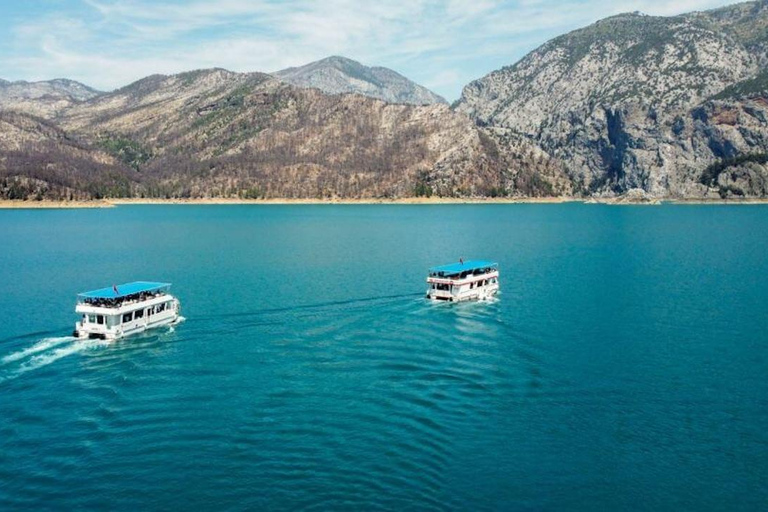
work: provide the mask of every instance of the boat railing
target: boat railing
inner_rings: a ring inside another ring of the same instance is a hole
[[[499,270],[495,268],[491,268],[478,271],[468,271],[457,274],[443,275],[439,275],[442,273],[430,273],[429,278],[439,279],[457,281],[459,281],[476,277],[484,276],[492,274]]]
[[[80,300],[80,303],[89,305],[94,307],[117,308],[127,305],[139,303],[169,294],[163,292],[142,292],[140,293],[118,298],[85,298]]]

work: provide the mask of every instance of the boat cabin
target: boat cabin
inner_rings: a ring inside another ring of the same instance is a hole
[[[439,266],[430,268],[427,280],[428,285],[427,294],[428,299],[454,302],[470,300],[482,300],[487,299],[497,294],[499,289],[498,278],[498,264],[490,261],[479,260],[463,261],[457,263]]]
[[[82,293],[77,296],[76,312],[81,316],[75,326],[74,335],[81,338],[114,339],[155,327],[174,323],[178,320],[180,313],[179,301],[169,293],[170,283],[138,281]]]

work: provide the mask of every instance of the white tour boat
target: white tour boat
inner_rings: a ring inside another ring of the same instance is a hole
[[[487,299],[497,294],[499,289],[498,276],[498,264],[493,262],[480,260],[474,261],[466,261],[460,260],[460,262],[431,268],[429,270],[427,298],[433,300],[439,300],[452,302]]]
[[[94,338],[111,340],[156,327],[178,323],[180,316],[180,302],[168,292],[171,284],[154,282],[133,282],[78,294],[77,299],[76,312],[81,315],[81,320],[76,323],[73,335],[80,338]]]

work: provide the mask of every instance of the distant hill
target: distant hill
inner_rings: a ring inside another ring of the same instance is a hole
[[[47,118],[51,118],[74,104],[85,101],[98,96],[101,92],[75,81],[66,79],[54,79],[54,80],[34,82],[20,81],[11,82],[4,80],[0,80],[0,109],[23,112]]]
[[[315,88],[330,94],[355,93],[393,103],[420,105],[446,103],[445,99],[424,87],[413,82],[393,70],[382,67],[369,67],[351,59],[337,56],[332,56],[303,66],[288,68],[272,74],[294,86]]]

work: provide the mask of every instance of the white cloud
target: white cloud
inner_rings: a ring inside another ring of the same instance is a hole
[[[457,96],[463,84],[500,66],[513,63],[525,53],[551,37],[616,13],[638,10],[653,15],[669,15],[724,5],[723,0],[684,0],[674,3],[658,0],[621,0],[614,2],[531,0],[399,0],[381,1],[327,0],[323,2],[308,0],[231,0],[182,2],[166,0],[85,0],[78,10],[54,11],[13,24],[0,59],[0,76],[11,79],[40,79],[64,76],[109,90],[152,73],[169,73],[204,67],[223,67],[237,71],[272,71],[309,62],[332,54],[344,55],[370,64],[388,66],[452,99]]]

